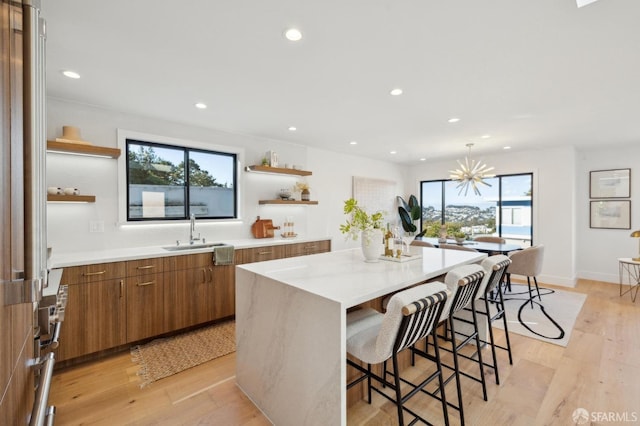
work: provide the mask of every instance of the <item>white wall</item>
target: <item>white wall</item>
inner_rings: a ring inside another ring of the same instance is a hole
[[[618,146],[614,148],[603,148],[587,150],[581,150],[578,155],[577,182],[578,215],[577,220],[577,241],[578,277],[617,283],[619,279],[617,258],[638,256],[638,239],[630,238],[631,231],[640,229],[640,169],[637,165],[640,154],[640,148],[638,144],[624,146]],[[631,230],[591,229],[589,221],[589,187],[590,171],[599,170],[631,168]]]
[[[572,147],[522,152],[508,151],[499,155],[477,157],[489,165],[495,167],[494,173],[498,174],[533,173],[533,191],[534,195],[533,206],[534,215],[533,224],[533,244],[545,244],[545,254],[543,270],[538,281],[574,287],[576,278],[575,257],[574,253],[576,248],[575,231],[575,197],[576,155]],[[407,181],[407,190],[415,194],[420,194],[420,181],[448,178],[450,170],[456,167],[454,159],[445,161],[427,162],[411,167],[411,173]]]
[[[404,180],[400,167],[394,164],[366,159],[356,156],[348,156],[288,143],[206,129],[77,104],[50,98],[47,103],[48,115],[47,138],[54,139],[61,136],[63,124],[80,127],[83,139],[100,146],[117,147],[117,129],[121,129],[206,144],[234,147],[242,152],[241,159],[245,164],[258,164],[265,151],[274,150],[278,153],[280,162],[299,165],[303,169],[312,171],[313,175],[306,178],[241,172],[240,221],[198,221],[197,230],[210,241],[251,238],[250,228],[257,216],[273,219],[275,225],[281,225],[287,215],[294,219],[296,232],[302,236],[321,237],[332,237],[334,250],[350,246],[339,231],[339,224],[345,219],[342,213],[343,201],[351,196],[351,176],[373,177],[397,181],[400,190]],[[178,240],[188,240],[189,229],[188,222],[148,225],[123,225],[118,222],[118,162],[125,159],[114,160],[49,153],[47,157],[47,186],[78,187],[82,194],[96,195],[96,202],[87,204],[48,203],[48,245],[53,247],[54,253],[67,253],[81,251],[171,244]],[[320,201],[318,206],[293,206],[259,205],[258,199],[275,199],[280,188],[291,188],[297,180],[307,180],[311,187],[311,199]],[[90,222],[104,222],[104,232],[89,232]]]

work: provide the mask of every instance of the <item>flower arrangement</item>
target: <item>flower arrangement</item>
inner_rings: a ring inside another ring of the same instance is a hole
[[[310,188],[309,184],[306,182],[296,182],[295,186],[294,187],[294,191],[297,192],[308,191]]]
[[[357,200],[350,198],[344,202],[344,214],[348,214],[351,215],[345,224],[340,225],[340,231],[355,240],[357,240],[359,235],[361,232],[376,229],[381,229],[383,221],[383,213],[379,211],[372,214],[368,213],[357,204]]]

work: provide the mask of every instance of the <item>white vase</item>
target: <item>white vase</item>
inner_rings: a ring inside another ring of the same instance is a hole
[[[378,262],[380,257],[383,253],[384,246],[383,245],[383,237],[382,230],[378,229],[372,229],[374,230],[361,231],[361,241],[362,251],[365,258],[365,262],[371,263]]]

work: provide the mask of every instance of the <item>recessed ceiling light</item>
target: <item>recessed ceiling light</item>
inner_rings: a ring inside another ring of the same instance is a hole
[[[293,126],[289,126],[291,127],[288,127],[288,130],[292,132],[296,131],[297,129],[297,128]]]
[[[73,71],[69,70],[64,70],[66,71],[62,71],[62,74],[67,77],[70,78],[75,79],[79,79],[80,77],[81,76],[77,73]]]
[[[452,117],[454,118],[451,118],[447,121],[450,123],[454,123],[460,121],[460,118]]]
[[[389,152],[391,153],[389,154],[395,154],[398,152],[394,150]]]
[[[390,91],[390,94],[393,96],[398,96],[402,94],[403,92],[403,90],[399,88],[395,88]]]
[[[352,141],[351,140],[350,145],[356,145],[359,143],[356,141]]]
[[[487,139],[491,137],[491,135],[487,134],[483,135],[480,137],[483,139]]]
[[[511,149],[511,146],[504,146],[503,148],[504,150],[508,150]]]
[[[301,40],[302,36],[302,34],[298,29],[294,28],[289,28],[291,29],[286,30],[285,35],[286,38],[291,41],[297,41]]]
[[[207,105],[201,102],[199,102],[195,104],[195,107],[199,109],[206,109],[207,107]]]
[[[426,161],[426,158],[422,157],[424,158],[420,158],[419,161]]]

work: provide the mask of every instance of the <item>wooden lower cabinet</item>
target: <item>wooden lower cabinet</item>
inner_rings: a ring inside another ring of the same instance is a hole
[[[135,277],[128,277],[126,281],[126,317],[127,331],[126,329],[127,342],[134,342],[143,339],[161,334],[165,331],[164,320],[164,273],[156,273],[154,274],[142,275]]]
[[[61,329],[60,340],[60,345],[57,350],[56,360],[61,361],[115,347],[126,343],[126,291],[124,278],[93,282],[76,284],[69,283],[67,306],[65,312],[65,320]]]
[[[56,359],[62,361],[102,351],[167,333],[235,315],[235,265],[214,265],[212,253],[201,253],[70,267],[64,268],[62,283],[69,285],[68,298]],[[235,250],[235,264],[248,263],[330,251],[330,240]]]

